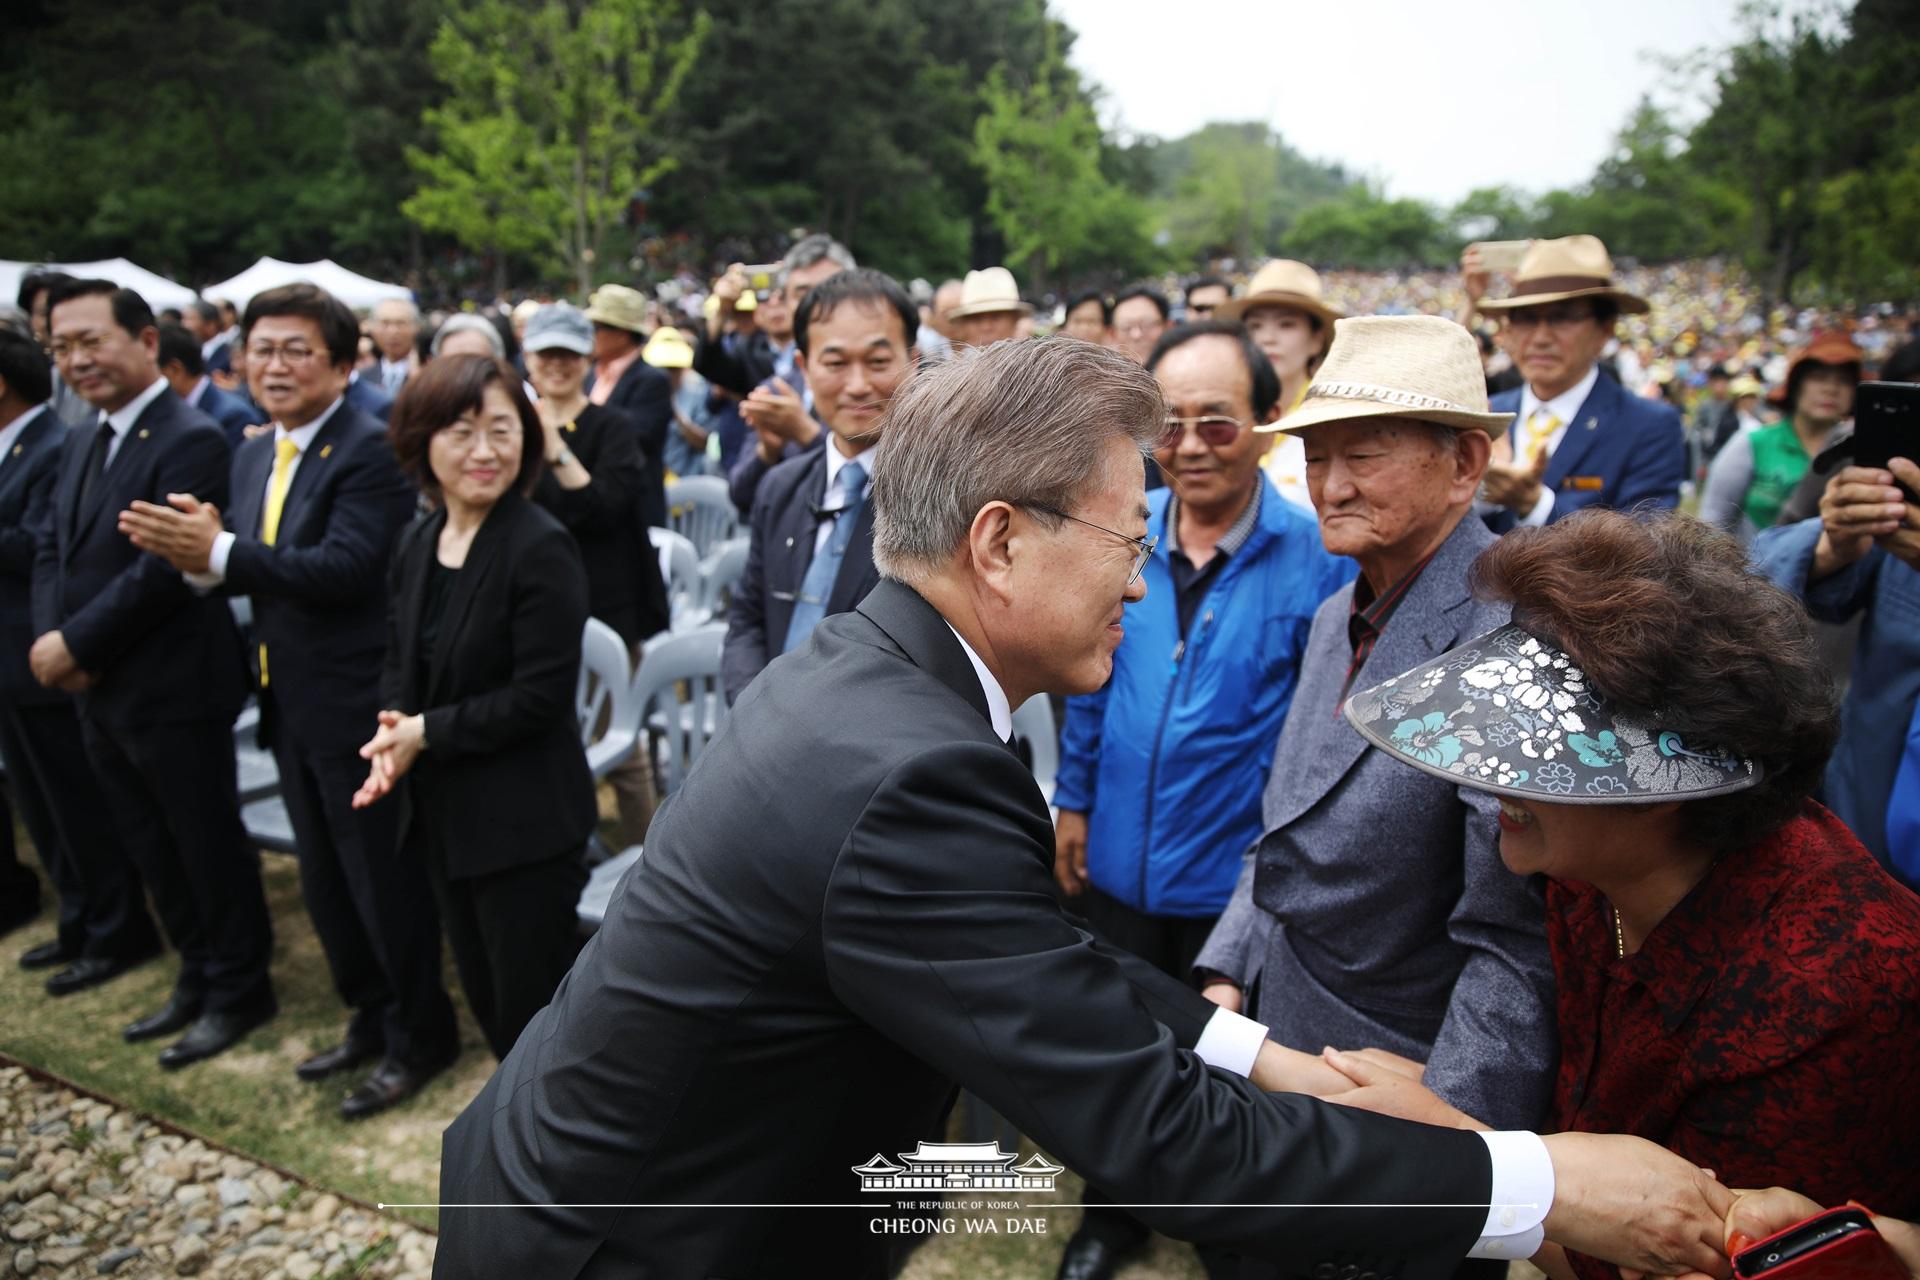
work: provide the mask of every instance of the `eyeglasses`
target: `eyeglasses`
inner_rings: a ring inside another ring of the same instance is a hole
[[[311,362],[319,353],[312,348],[303,344],[287,344],[279,346],[262,343],[245,346],[246,357],[250,365],[257,364],[263,367],[268,365],[276,358],[282,359],[289,368],[298,368]]]
[[[1072,521],[1097,530],[1132,545],[1134,549],[1134,555],[1126,585],[1130,587],[1139,577],[1145,565],[1157,546],[1158,537],[1136,538],[1083,519],[1049,505],[1027,502],[1019,505],[1062,519]]]
[[[463,453],[472,449],[483,435],[490,446],[497,451],[508,449],[523,436],[523,429],[518,425],[491,425],[483,433],[470,425],[462,423],[442,429],[439,433],[455,451]]]
[[[50,353],[56,361],[65,361],[78,351],[82,351],[91,356],[98,356],[112,340],[112,334],[99,332],[89,334],[75,341],[54,341],[49,348]]]
[[[1114,332],[1125,337],[1139,337],[1160,334],[1166,327],[1166,321],[1157,320],[1114,325]]]
[[[1594,312],[1585,306],[1528,308],[1507,312],[1504,325],[1510,330],[1518,332],[1529,332],[1544,323],[1557,333],[1564,334],[1574,331],[1584,322],[1597,319]]]
[[[1207,415],[1195,417],[1178,417],[1170,415],[1165,420],[1163,432],[1156,449],[1175,448],[1183,439],[1187,429],[1191,425],[1203,442],[1212,447],[1230,446],[1247,424],[1243,421],[1222,415]]]

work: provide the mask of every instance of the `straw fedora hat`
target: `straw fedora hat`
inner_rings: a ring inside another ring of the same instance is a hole
[[[644,295],[628,287],[615,284],[606,284],[594,291],[590,297],[585,317],[591,322],[625,330],[638,334],[645,333],[646,301]]]
[[[1003,267],[996,266],[978,270],[969,271],[964,281],[961,303],[948,313],[952,319],[999,312],[1032,313],[1032,307],[1020,299],[1017,285],[1010,271]]]
[[[1624,314],[1645,314],[1650,308],[1646,300],[1613,285],[1614,268],[1603,241],[1591,235],[1576,235],[1532,242],[1518,264],[1510,296],[1502,299],[1484,299],[1477,304],[1481,312],[1496,312],[1586,297],[1610,297]]]
[[[1335,323],[1331,348],[1298,407],[1276,422],[1254,430],[1296,432],[1328,422],[1374,417],[1405,417],[1461,429],[1480,429],[1491,434],[1504,429],[1516,415],[1490,412],[1478,344],[1470,332],[1455,322],[1441,317],[1412,315],[1342,318]]]
[[[1240,321],[1248,310],[1261,306],[1282,306],[1295,308],[1317,316],[1327,326],[1343,317],[1323,302],[1320,278],[1313,268],[1299,261],[1276,259],[1265,263],[1252,277],[1244,296],[1230,300],[1216,309],[1215,318]]]

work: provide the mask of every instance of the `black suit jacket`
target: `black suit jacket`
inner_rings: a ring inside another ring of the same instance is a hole
[[[282,714],[297,720],[304,741],[332,750],[355,750],[372,735],[386,636],[386,584],[390,549],[415,512],[415,495],[400,470],[381,423],[342,404],[316,432],[292,477],[273,546],[261,541],[262,517],[276,450],[276,437],[268,433],[246,441],[234,456],[228,528],[237,536],[226,565],[226,590],[253,600],[253,638],[267,647],[270,696],[262,701],[262,734],[270,742]]]
[[[1118,1202],[1184,1206],[1137,1211],[1157,1229],[1332,1276],[1341,1267],[1420,1280],[1447,1275],[1477,1236],[1485,1210],[1230,1208],[1226,1205],[1466,1203],[1489,1196],[1491,1166],[1481,1138],[1257,1090],[1248,1081],[1208,1068],[1190,1052],[1214,1008],[1190,988],[1094,938],[1056,903],[1048,806],[1023,764],[992,732],[981,682],[940,614],[906,586],[885,582],[855,611],[824,620],[811,643],[754,685],[652,824],[644,856],[616,891],[603,927],[482,1092],[446,1133],[440,1189],[449,1204],[873,1205],[859,1210],[442,1209],[438,1274],[681,1277],[792,1275],[796,1259],[826,1260],[836,1276],[885,1276],[890,1237],[868,1229],[898,1193],[862,1193],[854,1165],[915,1149],[961,1084]]]
[[[10,705],[55,705],[68,701],[70,695],[41,686],[32,676],[26,656],[38,634],[33,624],[31,585],[38,539],[51,511],[52,495],[67,429],[47,404],[21,430],[7,456],[0,460],[0,700]]]
[[[209,380],[198,397],[190,403],[213,418],[222,427],[231,448],[238,450],[245,440],[245,428],[265,420],[250,402],[222,389]]]
[[[79,500],[84,468],[97,433],[108,428],[98,422],[70,430],[63,449],[51,516],[36,549],[33,622],[40,632],[60,630],[80,667],[95,676],[94,688],[79,696],[81,711],[100,720],[130,726],[200,720],[231,721],[244,699],[248,678],[239,638],[224,597],[197,595],[169,563],[136,549],[117,529],[117,515],[136,499],[164,505],[168,493],[190,493],[225,510],[228,505],[231,452],[219,425],[165,389],[126,431],[110,466],[95,483],[83,508]]]
[[[820,520],[815,513],[825,499],[827,461],[824,449],[815,449],[776,465],[761,480],[750,520],[750,548],[741,579],[733,590],[722,662],[723,683],[729,703],[737,699],[748,684],[779,653],[790,624],[796,599],[812,559]],[[872,558],[872,500],[863,504],[826,605],[827,614],[842,613],[856,606],[880,580]]]
[[[428,747],[401,786],[403,830],[420,824],[429,850],[453,878],[478,876],[555,857],[583,847],[598,818],[593,783],[576,722],[575,698],[587,606],[585,575],[573,539],[546,511],[509,491],[478,530],[451,589],[423,688],[420,679],[421,620],[428,566],[446,519],[444,510],[421,517],[402,534],[390,569],[388,638],[381,687],[381,707],[424,715]]]
[[[671,384],[664,372],[636,358],[624,372],[606,401],[606,406],[620,410],[631,418],[639,448],[642,474],[636,497],[643,526],[665,526],[667,522],[664,488],[666,442],[674,421]]]
[[[575,538],[585,568],[591,613],[617,631],[632,646],[668,627],[670,619],[666,589],[638,507],[638,495],[646,478],[636,433],[627,414],[601,406],[588,406],[561,436],[592,480],[584,489],[564,489],[549,469],[543,471],[533,494],[535,501],[558,519]]]
[[[394,399],[380,384],[362,376],[355,376],[350,381],[344,397],[348,406],[377,420],[384,424],[388,421]]]

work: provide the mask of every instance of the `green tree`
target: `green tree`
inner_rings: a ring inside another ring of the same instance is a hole
[[[1295,219],[1282,244],[1292,256],[1311,262],[1371,269],[1388,269],[1441,265],[1447,261],[1453,246],[1436,209],[1415,199],[1388,199],[1370,184],[1360,184],[1338,199],[1310,206]]]
[[[1175,251],[1188,260],[1230,256],[1246,264],[1266,254],[1286,236],[1293,222],[1307,207],[1344,195],[1355,183],[1341,168],[1308,161],[1260,122],[1214,123],[1156,148],[1160,215]]]
[[[655,126],[693,64],[707,24],[701,15],[686,30],[674,30],[677,8],[668,0],[487,0],[446,17],[431,47],[430,60],[448,95],[422,116],[436,147],[407,151],[422,183],[401,208],[427,230],[445,231],[472,249],[505,251],[563,264],[583,295],[592,288],[598,253],[635,192],[667,175],[675,160],[659,146]]]

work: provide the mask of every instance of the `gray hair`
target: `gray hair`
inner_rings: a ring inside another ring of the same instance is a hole
[[[506,353],[505,344],[497,327],[484,317],[474,314],[462,313],[448,318],[434,334],[430,344],[430,354],[437,356],[448,338],[457,333],[467,331],[482,333],[486,336],[496,357],[504,358]]]
[[[1069,338],[1002,342],[963,352],[933,368],[923,368],[891,401],[873,471],[874,559],[883,576],[912,582],[943,566],[965,539],[979,509],[996,499],[1016,506],[1071,511],[1089,491],[1105,480],[1106,457],[1111,441],[1125,437],[1144,452],[1163,431],[1165,408],[1156,379],[1121,353]],[[1060,522],[1042,511],[1035,514],[1052,526]]]
[[[397,306],[405,308],[408,317],[417,327],[421,320],[421,314],[417,305],[413,300],[406,298],[388,298],[379,300],[371,309],[370,314],[376,316],[383,307],[390,307]]]
[[[853,269],[858,265],[852,253],[838,241],[823,233],[816,233],[805,237],[793,245],[782,259],[779,280],[782,285],[791,272],[809,267],[823,260],[831,260],[844,269]]]

